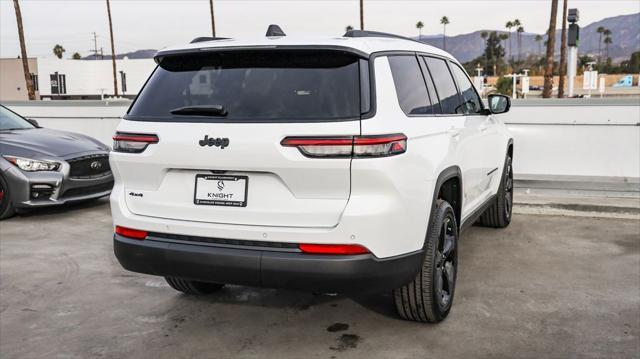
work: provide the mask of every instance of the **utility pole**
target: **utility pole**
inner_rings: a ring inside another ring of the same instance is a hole
[[[211,18],[212,36],[215,37],[216,37],[215,23],[214,11],[214,7],[213,0],[210,0],[210,14]]]
[[[112,63],[114,90],[114,97],[118,97],[117,77],[116,64],[116,55],[114,45],[113,28],[112,24],[112,20],[110,6],[110,1],[106,0],[107,6],[109,25],[111,45],[112,59]]]
[[[35,100],[35,93],[32,79],[30,73],[28,63],[28,59],[27,55],[23,29],[21,12],[18,0],[14,0],[14,5],[18,30],[22,61],[24,74],[27,90],[29,100]]]
[[[97,32],[92,32],[93,36],[94,46],[93,54],[94,52],[94,60],[97,60],[98,58],[97,38],[98,37],[96,33]]]
[[[363,30],[364,30],[364,16],[363,1],[365,0],[360,0],[360,29]]]
[[[561,46],[561,53],[559,67],[559,73],[558,98],[563,98],[564,94],[565,76],[567,64],[567,20],[568,4],[568,0],[564,0],[563,5],[562,23]]]

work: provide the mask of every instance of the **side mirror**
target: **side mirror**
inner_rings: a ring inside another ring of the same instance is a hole
[[[510,97],[504,95],[498,94],[492,94],[488,96],[488,102],[491,113],[496,114],[500,114],[508,112],[511,106],[511,101]]]
[[[25,120],[37,128],[40,128],[39,124],[36,119],[25,118]]]

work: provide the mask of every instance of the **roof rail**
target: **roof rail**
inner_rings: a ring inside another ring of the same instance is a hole
[[[375,31],[361,30],[348,30],[342,37],[350,37],[354,38],[363,37],[381,37],[401,39],[420,43],[424,44],[423,42],[410,38],[399,35],[388,33]]]
[[[269,25],[269,26],[265,36],[268,37],[277,37],[286,36],[286,35],[282,29],[277,25],[273,24]]]
[[[195,43],[208,41],[212,41],[229,39],[230,38],[218,37],[197,37],[190,41],[190,43]]]

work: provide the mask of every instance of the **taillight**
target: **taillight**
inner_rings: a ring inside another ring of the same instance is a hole
[[[146,149],[149,144],[153,144],[158,143],[159,140],[156,134],[145,134],[123,133],[117,132],[113,137],[113,150],[117,152],[138,153],[142,152]]]
[[[406,152],[407,144],[407,137],[403,134],[393,134],[389,135],[336,137],[287,137],[281,141],[281,145],[287,147],[296,147],[304,155],[308,157],[318,158],[373,157],[384,157],[396,155]]]
[[[303,253],[310,254],[342,255],[350,255],[365,254],[370,253],[368,249],[360,245],[354,244],[345,244],[341,245],[337,244],[299,244],[299,248]]]
[[[147,231],[138,230],[125,227],[117,226],[116,225],[115,232],[116,234],[129,238],[143,240],[147,237],[148,233]]]

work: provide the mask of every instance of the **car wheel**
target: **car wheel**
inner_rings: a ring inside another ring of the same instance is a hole
[[[436,323],[445,319],[450,312],[454,295],[457,272],[457,255],[458,229],[454,211],[448,202],[439,199],[431,221],[425,244],[425,257],[420,271],[412,281],[404,286],[394,290],[394,299],[398,313],[403,319],[421,322]]]
[[[210,294],[219,290],[224,286],[224,284],[210,283],[181,279],[173,277],[165,277],[166,282],[174,289],[178,291],[182,292],[186,294],[197,295],[203,295]]]
[[[501,182],[494,203],[483,213],[479,219],[479,223],[481,226],[497,228],[506,228],[510,223],[512,215],[513,201],[513,181],[512,158],[512,154],[507,154],[506,158]]]
[[[8,184],[1,175],[0,178],[0,219],[9,218],[15,214],[15,209],[11,200]]]

